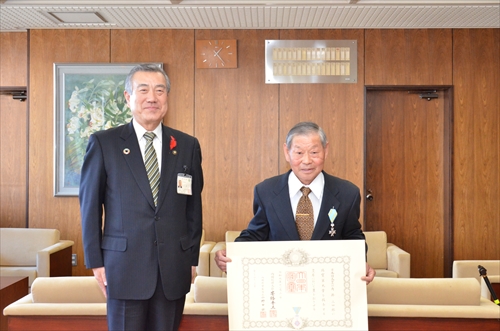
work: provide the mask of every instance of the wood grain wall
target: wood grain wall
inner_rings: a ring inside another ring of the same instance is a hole
[[[264,85],[265,75],[263,67],[264,59],[264,45],[266,39],[278,39],[280,33],[276,30],[196,30],[195,39],[237,39],[238,53],[238,69],[195,69],[195,107],[196,111],[195,134],[200,140],[202,146],[205,186],[203,195],[204,223],[207,238],[223,241],[226,230],[239,230],[245,228],[253,214],[252,209],[253,188],[255,184],[278,173],[279,110],[278,85]]]
[[[358,45],[358,82],[351,84],[280,84],[280,126],[279,135],[281,148],[285,141],[286,134],[293,125],[301,121],[313,121],[322,126],[329,141],[329,154],[325,163],[325,172],[350,180],[360,188],[363,193],[364,187],[364,76],[364,30],[281,30],[279,39],[298,40],[332,39],[337,40],[356,40]],[[289,166],[281,151],[279,173],[289,170]]]
[[[406,171],[399,170],[395,173],[388,173],[392,179],[384,180],[385,193],[394,192],[400,193],[395,200],[389,198],[384,202],[390,205],[395,205],[392,209],[383,204],[386,217],[377,221],[381,224],[380,228],[388,233],[388,240],[405,249],[412,255],[412,277],[440,277],[451,274],[451,265],[445,269],[445,247],[451,244],[444,239],[449,238],[443,230],[449,231],[449,220],[444,217],[444,198],[434,204],[423,197],[419,198],[422,182],[426,183],[428,192],[434,197],[444,195],[437,192],[443,189],[443,174],[439,171],[433,176],[425,171],[419,174],[414,172],[420,166],[414,157],[414,165],[410,164],[410,159],[406,159]],[[420,29],[410,30],[389,30],[367,30],[365,41],[366,53],[365,80],[367,86],[441,86],[452,85],[452,29],[424,30]],[[413,104],[416,96],[405,98],[401,96],[397,98],[371,94],[370,99],[375,102],[379,97],[386,98],[382,118],[392,128],[386,131],[392,134],[399,133],[403,139],[392,137],[394,146],[383,144],[384,152],[390,155],[391,151],[404,150],[406,156],[417,150],[418,142],[441,142],[445,119],[442,100],[442,92],[440,92],[440,101],[433,104],[438,108],[432,109],[429,104]],[[442,169],[443,156],[452,153],[443,151],[442,146],[426,145],[437,154],[433,159],[433,152],[426,155],[415,153],[416,157]],[[404,179],[403,187],[393,186],[398,179]],[[419,115],[428,114],[430,118],[420,117],[421,124],[416,122]],[[439,138],[431,139],[434,129]],[[386,172],[398,163],[394,163],[385,168]],[[405,142],[413,141],[414,146],[401,144]],[[375,230],[366,218],[368,229]],[[393,101],[407,99],[403,104]],[[403,108],[407,113],[399,113]],[[402,126],[398,131],[398,121]],[[426,125],[427,120],[434,122]],[[382,197],[377,203],[383,202]],[[403,215],[397,216],[400,211]]]
[[[28,111],[27,102],[21,102],[8,95],[0,95],[0,227],[26,227],[27,215],[27,137]],[[0,33],[0,86],[27,86],[27,72],[28,64],[27,59],[28,51],[27,33],[23,32]]]
[[[385,30],[366,30],[366,62],[365,81],[366,85],[452,85],[452,29],[416,29],[412,30],[396,29],[398,30],[389,29]]]
[[[80,266],[74,268],[73,275],[89,274],[82,265],[83,258],[78,201],[77,197],[53,198],[53,62],[117,62],[162,61],[172,81],[166,124],[197,136],[201,142],[206,183],[203,195],[205,228],[208,240],[223,240],[225,231],[244,228],[252,215],[252,187],[264,178],[278,174],[288,169],[281,147],[285,134],[292,125],[301,120],[315,120],[325,128],[330,141],[330,153],[325,167],[328,172],[351,180],[363,190],[364,172],[364,85],[455,85],[454,170],[455,258],[498,258],[499,217],[498,202],[500,144],[498,135],[499,45],[499,29],[454,30],[444,29],[422,30],[355,30],[30,30],[29,35],[29,50],[8,48],[15,58],[29,55],[30,98],[29,137],[29,227],[59,227],[63,237],[76,242],[73,252],[79,255]],[[354,84],[264,84],[264,39],[358,39],[358,82]],[[194,65],[195,39],[238,39],[238,68],[218,70],[196,69]],[[4,199],[4,192],[12,193],[3,181],[7,173],[2,153],[2,226],[12,226],[4,221],[4,213],[13,214],[21,207],[12,200]],[[6,121],[2,107],[1,129],[3,145],[5,127],[18,125],[18,118],[9,117]],[[14,185],[23,186],[22,174],[14,174]],[[15,151],[9,150],[7,157],[15,158]],[[415,55],[409,61],[407,54]]]
[[[54,147],[54,124],[53,63],[90,62],[110,62],[110,30],[32,30],[29,35],[30,41],[30,66],[29,70],[30,80],[30,91],[29,98],[30,112],[29,157],[29,227],[38,228],[56,228],[60,230],[62,239],[69,239],[75,242],[73,251],[79,258],[79,265],[74,267],[73,274],[78,275],[90,274],[83,265],[83,252],[79,211],[78,197],[54,197],[54,159],[53,155]]]
[[[453,31],[453,73],[455,89],[454,114],[454,192],[453,196],[454,214],[454,259],[500,259],[500,149],[500,29],[468,29]]]

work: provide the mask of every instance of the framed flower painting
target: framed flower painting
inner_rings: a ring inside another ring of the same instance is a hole
[[[124,97],[125,80],[129,72],[136,64],[132,63],[110,64],[91,63],[75,64],[55,63],[54,68],[55,139],[54,196],[78,196],[81,169],[90,135],[100,130],[104,130],[130,122],[132,115]]]

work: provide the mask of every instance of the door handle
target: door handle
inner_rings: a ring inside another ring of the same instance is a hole
[[[373,201],[373,197],[374,198],[372,194],[372,190],[367,190],[368,194],[366,195],[366,199],[369,201]]]

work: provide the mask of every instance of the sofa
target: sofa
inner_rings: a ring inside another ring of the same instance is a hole
[[[455,279],[451,278],[407,278],[377,277],[367,287],[368,311],[369,330],[471,330],[480,327],[481,331],[491,330],[498,331],[500,327],[500,307],[480,295],[480,287],[478,282],[472,278]],[[220,277],[197,277],[186,299],[184,324],[193,327],[210,323],[218,330],[228,330],[227,321],[227,295],[226,278]]]
[[[73,277],[37,277],[32,285],[31,293],[7,306],[2,313],[8,318],[8,331],[44,331],[48,330],[55,331],[82,330],[107,331],[106,308],[106,299],[93,276],[75,276]],[[186,297],[184,316],[179,331],[219,330],[218,326],[209,322],[222,316],[226,324],[222,329],[227,329],[227,308],[226,279],[204,276],[197,276],[190,292]],[[195,295],[194,286],[202,288]],[[197,319],[201,317],[204,321],[200,324]],[[207,278],[211,281],[207,284]]]
[[[228,315],[227,292],[227,279],[222,277],[212,277],[200,276],[202,277],[197,277],[191,287],[191,291],[186,296],[184,314],[189,315]]]
[[[368,248],[367,260],[370,266],[375,269],[378,277],[410,278],[410,254],[392,243],[388,243],[386,232],[382,231],[364,231]],[[226,248],[226,242],[233,242],[239,235],[241,231],[227,231],[225,235],[225,242],[219,242],[214,245],[210,254],[211,265],[210,268],[210,276],[217,277],[225,277],[225,273],[220,270],[214,262],[215,254],[217,251]]]
[[[8,330],[24,331],[29,330],[49,330],[53,331],[66,330],[82,330],[107,331],[106,310],[106,299],[96,280],[93,276],[76,276],[72,277],[37,277],[31,287],[31,293],[6,307],[3,312],[8,319]]]
[[[456,260],[453,262],[452,277],[455,278],[475,278],[481,285],[481,295],[486,298],[491,299],[491,293],[486,284],[484,278],[480,275],[478,267],[480,265],[484,267],[487,271],[487,277],[492,287],[496,294],[497,298],[500,298],[500,260]]]
[[[71,261],[73,241],[69,240],[61,240],[59,230],[55,229],[23,228],[0,228],[0,276],[25,276],[29,277],[28,283],[30,287],[36,277],[72,276],[72,265]]]
[[[368,322],[370,331],[385,330],[465,330],[498,331],[500,327],[500,307],[480,295],[480,284],[473,278],[420,279],[412,278],[397,278],[377,277],[367,287],[368,311]],[[3,312],[8,318],[9,331],[42,330],[91,330],[96,331],[107,330],[105,298],[100,290],[94,277],[90,276],[76,277],[38,278],[33,283],[31,293],[6,307]],[[228,330],[227,279],[222,277],[197,276],[186,299],[183,317],[179,331],[196,330]]]

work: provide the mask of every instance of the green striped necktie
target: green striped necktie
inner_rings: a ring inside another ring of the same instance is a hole
[[[147,132],[143,135],[147,141],[145,151],[145,165],[153,196],[155,207],[157,204],[158,196],[160,180],[160,176],[158,164],[157,155],[155,149],[153,145],[153,141],[156,135],[152,132]]]

